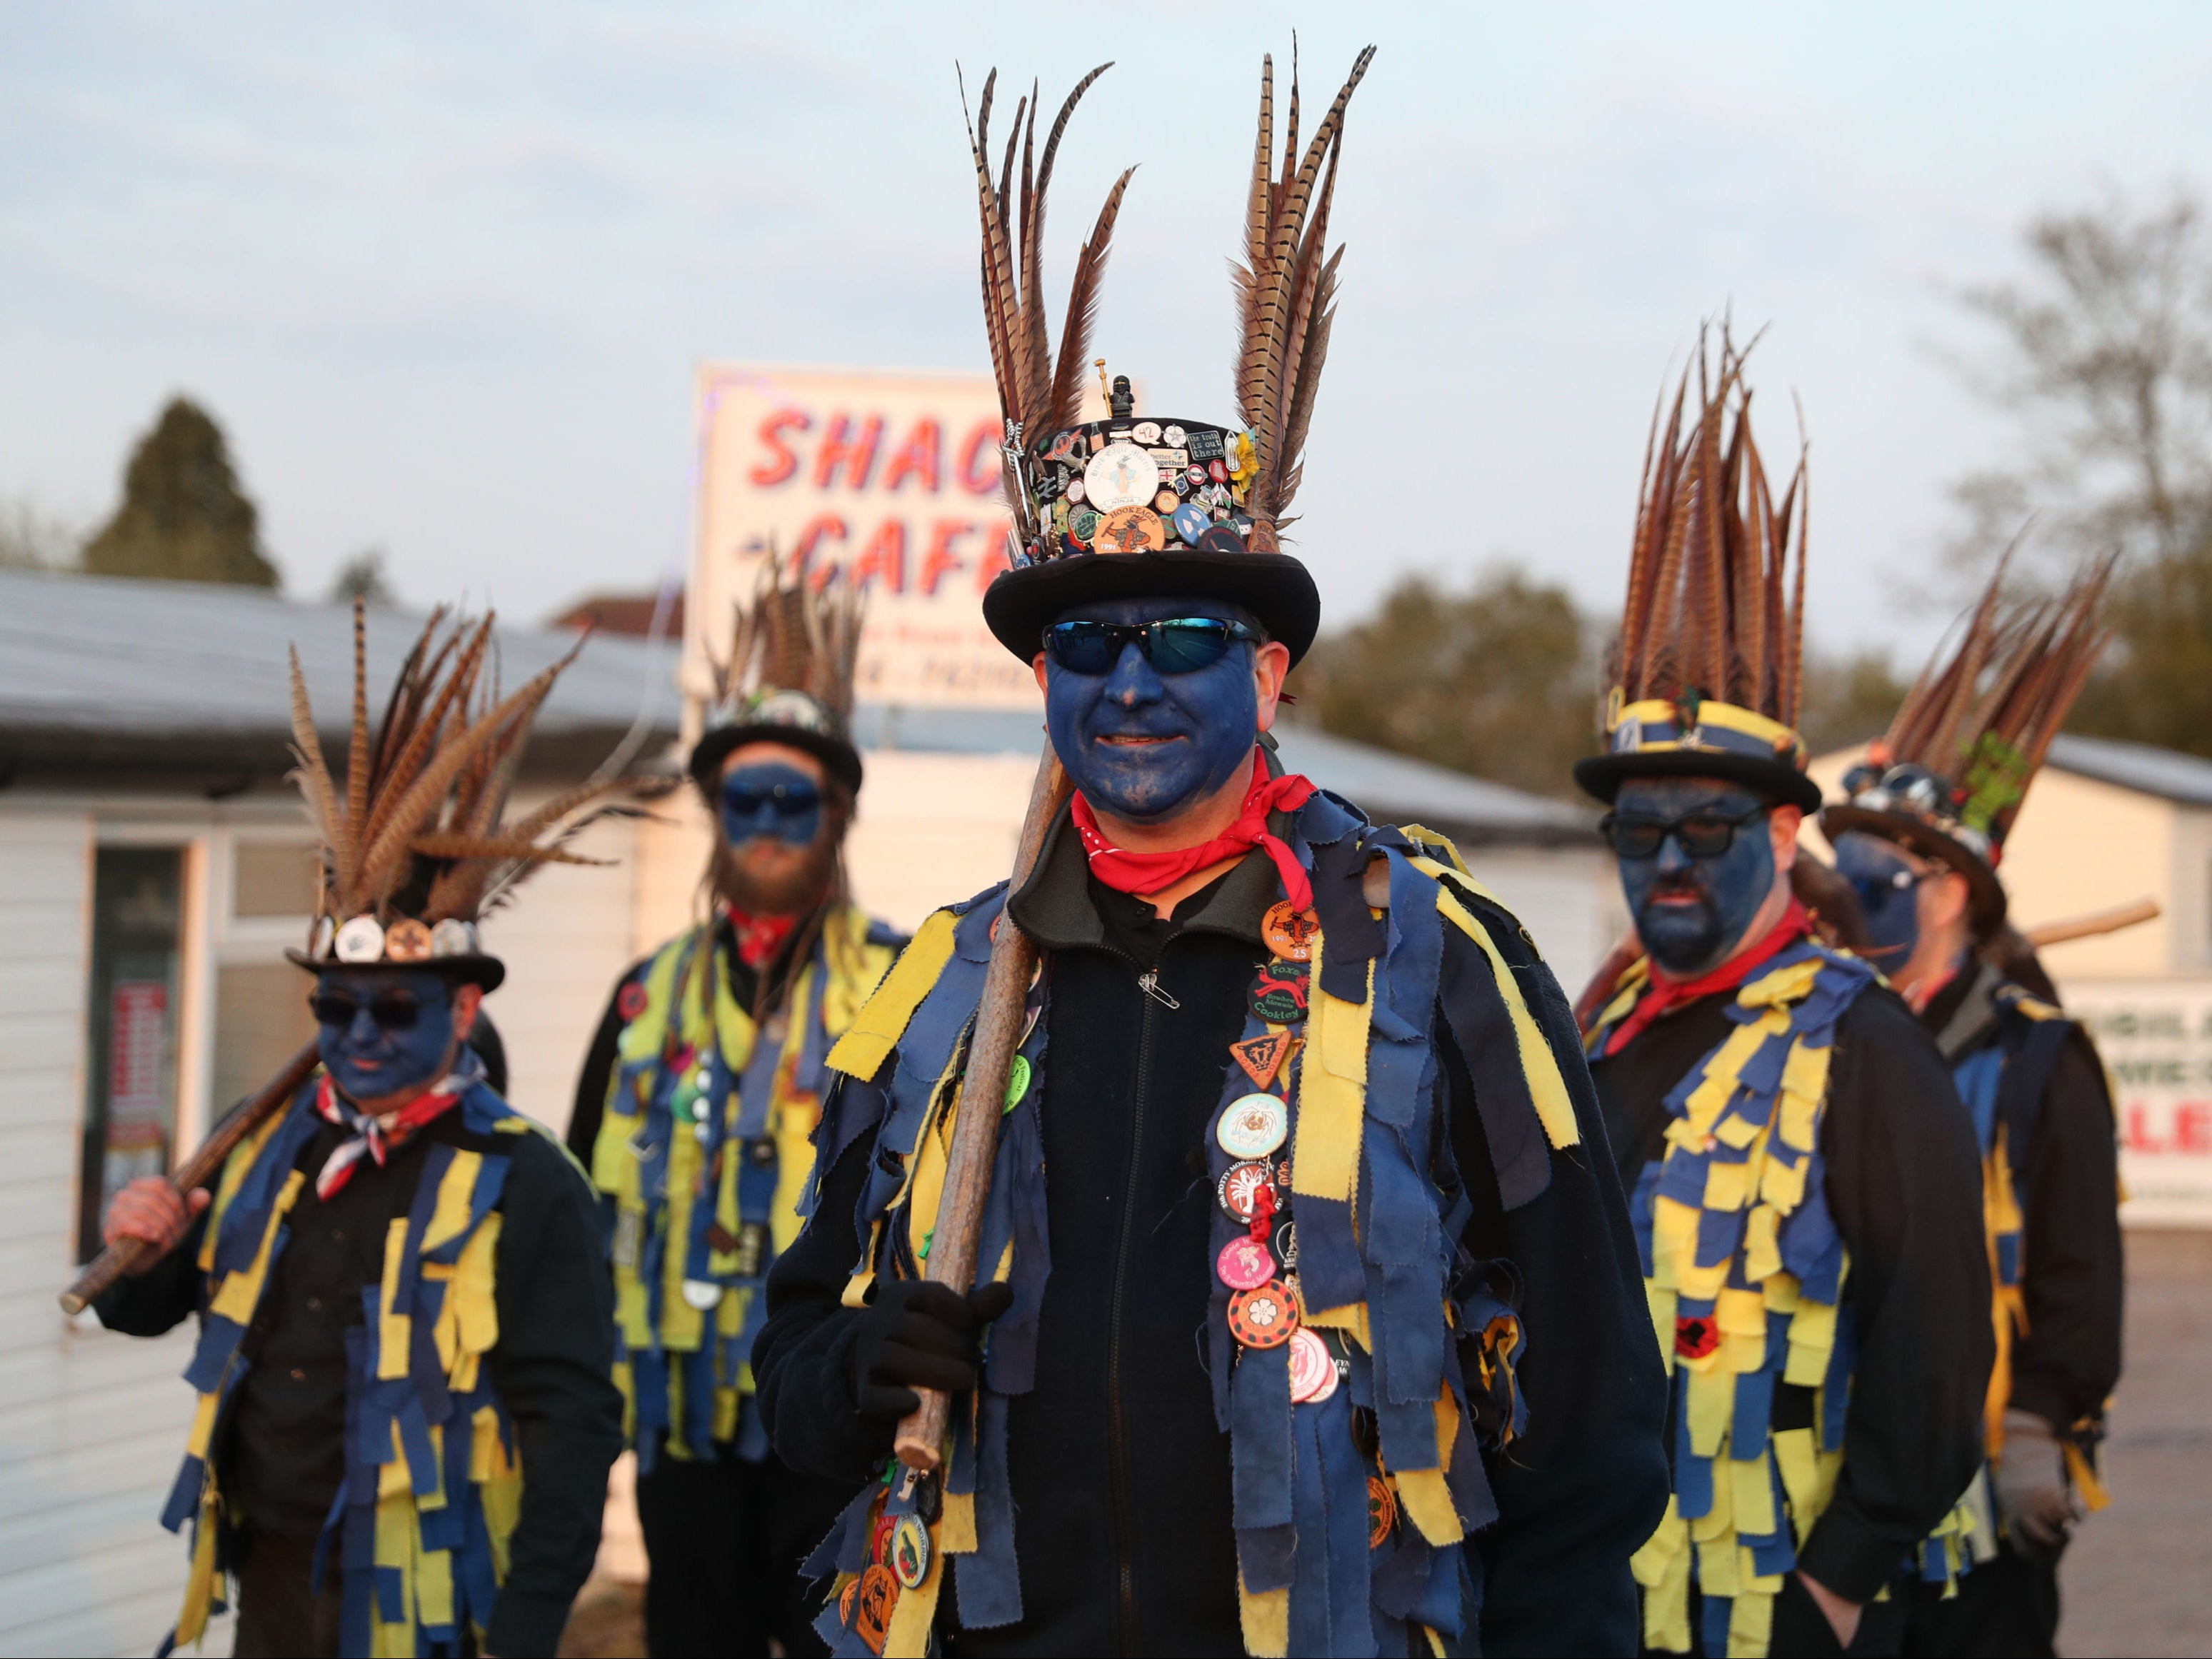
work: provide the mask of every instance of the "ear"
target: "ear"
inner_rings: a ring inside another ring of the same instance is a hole
[[[483,988],[474,983],[465,983],[456,988],[453,996],[453,1030],[457,1040],[465,1041],[477,1020],[483,994]]]
[[[1033,660],[1033,671],[1037,686],[1042,692],[1048,692],[1047,653],[1040,650]]]
[[[1803,810],[1795,805],[1778,805],[1769,811],[1768,824],[1777,874],[1785,875],[1795,867],[1797,852],[1797,837],[1804,817]]]
[[[1966,878],[1956,871],[1947,868],[1929,882],[1931,919],[1937,926],[1947,929],[1954,925],[1963,926],[1969,908],[1970,892]]]
[[[1262,732],[1271,730],[1275,720],[1280,696],[1290,666],[1290,655],[1286,645],[1270,640],[1255,647],[1253,654],[1253,672],[1257,705],[1256,728]]]

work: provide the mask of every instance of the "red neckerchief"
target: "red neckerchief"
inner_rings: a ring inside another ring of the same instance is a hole
[[[1258,847],[1264,848],[1280,872],[1286,898],[1300,911],[1310,909],[1312,902],[1310,878],[1285,842],[1267,831],[1267,818],[1272,810],[1295,810],[1310,799],[1316,787],[1304,776],[1291,774],[1269,778],[1264,754],[1255,747],[1252,781],[1236,821],[1218,836],[1197,846],[1156,853],[1131,852],[1114,846],[1100,832],[1093,809],[1079,790],[1072,799],[1071,815],[1086,853],[1091,871],[1110,889],[1137,896],[1160,892],[1192,873]]]
[[[724,913],[732,927],[740,961],[755,970],[760,970],[775,957],[799,922],[799,915],[753,915],[725,904]]]
[[[452,1109],[459,1101],[465,1080],[449,1073],[430,1091],[417,1097],[386,1119],[364,1114],[338,1093],[327,1073],[320,1080],[314,1103],[315,1110],[328,1121],[351,1128],[355,1133],[330,1153],[315,1179],[318,1199],[327,1200],[343,1188],[352,1176],[364,1152],[380,1167],[425,1126]]]
[[[1608,1038],[1603,1053],[1607,1057],[1619,1052],[1633,1036],[1671,1009],[1742,985],[1753,970],[1810,931],[1810,917],[1794,896],[1782,917],[1758,944],[1730,958],[1720,967],[1696,980],[1677,981],[1652,974],[1647,991]]]

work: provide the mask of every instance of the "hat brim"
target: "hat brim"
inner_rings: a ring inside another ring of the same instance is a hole
[[[1650,752],[1631,752],[1589,757],[1574,763],[1573,779],[1587,793],[1609,805],[1613,802],[1622,784],[1634,777],[1715,776],[1755,789],[1810,814],[1820,810],[1820,789],[1807,775],[1780,761],[1711,750],[1665,750]]]
[[[488,994],[502,984],[506,970],[501,959],[479,953],[432,957],[412,963],[390,962],[350,963],[333,958],[316,959],[296,949],[287,949],[283,955],[295,965],[314,973],[327,971],[433,971],[463,982],[478,985]]]
[[[777,744],[810,754],[821,763],[828,774],[857,796],[865,775],[860,757],[852,744],[840,738],[791,726],[764,723],[722,726],[707,732],[693,747],[686,768],[700,788],[711,796],[715,791],[720,769],[729,754],[745,744],[765,742]]]
[[[1274,640],[1287,647],[1292,667],[1308,653],[1319,626],[1321,601],[1311,574],[1299,560],[1285,554],[1208,552],[1188,550],[1073,556],[1007,572],[993,582],[982,599],[983,619],[999,641],[1024,664],[1035,660],[1045,629],[1073,608],[1102,602],[1152,598],[1206,599],[1238,605],[1252,615]]]
[[[1978,933],[1987,937],[2002,925],[2008,909],[2008,896],[1994,870],[1969,848],[1923,821],[1907,814],[1878,811],[1844,802],[1824,806],[1818,816],[1822,832],[1832,844],[1840,835],[1855,831],[1875,836],[1918,856],[1935,858],[1948,865],[1964,878],[1968,884],[1970,916]]]

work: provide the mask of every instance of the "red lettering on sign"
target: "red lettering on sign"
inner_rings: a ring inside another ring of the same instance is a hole
[[[2153,1133],[2150,1126],[2150,1108],[2145,1103],[2131,1102],[2126,1105],[2124,1114],[2125,1127],[2123,1142],[2128,1151],[2143,1153],[2158,1153],[2166,1150],[2166,1144]]]
[[[978,423],[967,436],[960,451],[959,475],[962,486],[977,495],[988,495],[998,489],[1001,470],[998,423],[988,419]]]
[[[870,416],[856,440],[849,437],[850,423],[842,413],[833,417],[816,458],[812,480],[818,489],[830,489],[841,465],[845,468],[847,487],[858,491],[866,488],[884,424],[881,416]]]
[[[919,477],[926,489],[933,494],[939,490],[939,453],[941,447],[941,430],[938,420],[926,416],[918,421],[908,440],[892,453],[879,483],[882,489],[895,492],[909,476]]]
[[[823,514],[810,521],[800,532],[792,556],[792,572],[795,577],[806,577],[820,543],[826,539],[847,540],[849,528],[841,516]],[[826,556],[819,571],[815,574],[811,584],[818,589],[828,579],[835,568]]]
[[[975,584],[978,593],[986,590],[998,574],[1012,568],[1006,544],[1009,525],[1002,520],[993,522],[986,529],[987,540],[984,551],[977,559]]]
[[[2212,1102],[2188,1101],[2180,1103],[2175,1109],[2172,1151],[2198,1155],[2212,1154]]]
[[[953,550],[953,544],[963,536],[973,532],[976,526],[970,521],[955,519],[939,519],[933,523],[929,547],[921,566],[918,582],[919,592],[925,597],[933,596],[942,578],[962,568],[966,560]]]
[[[902,520],[893,517],[885,520],[854,562],[848,574],[854,588],[863,587],[870,580],[880,577],[884,588],[895,594],[905,592],[905,527]]]
[[[771,487],[784,483],[793,476],[799,466],[798,454],[781,438],[785,430],[805,431],[811,428],[811,417],[802,410],[786,407],[769,416],[760,426],[758,438],[769,456],[751,469],[748,477],[757,486]]]

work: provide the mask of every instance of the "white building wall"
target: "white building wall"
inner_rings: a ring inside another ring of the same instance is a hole
[[[175,1617],[184,1577],[184,1546],[156,1524],[188,1428],[192,1397],[178,1377],[190,1355],[191,1328],[152,1342],[115,1335],[62,1315],[54,1298],[70,1274],[82,1125],[94,824],[88,812],[0,806],[0,1654],[149,1652]]]

